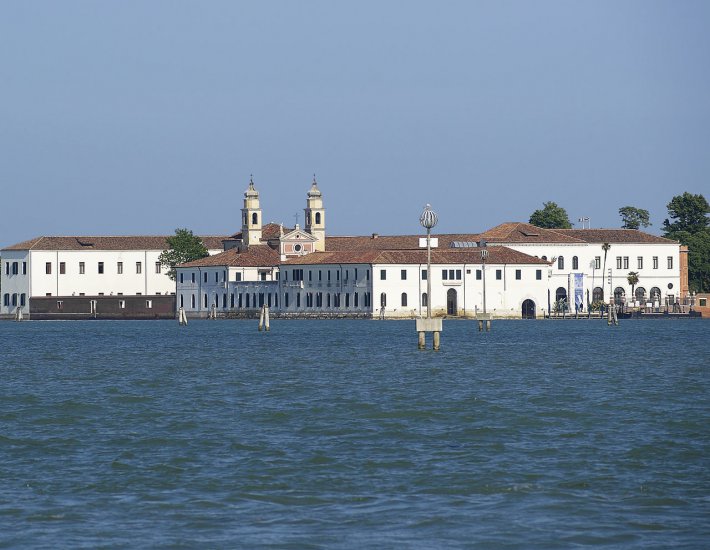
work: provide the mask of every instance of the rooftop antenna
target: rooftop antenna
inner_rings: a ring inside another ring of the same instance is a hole
[[[586,216],[581,216],[583,217],[578,218],[578,221],[582,223],[582,229],[585,229],[585,222],[587,226],[586,228],[589,229],[591,228],[590,221],[590,217]]]

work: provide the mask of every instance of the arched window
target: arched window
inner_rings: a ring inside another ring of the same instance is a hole
[[[258,225],[258,217],[257,213],[253,213],[252,216],[252,225]]]
[[[564,268],[564,258],[563,256],[559,256],[558,259],[558,268],[559,270],[563,270]]]
[[[318,225],[321,223],[321,214],[318,212],[316,212],[315,217],[315,224]]]
[[[573,256],[572,263],[572,269],[574,270],[578,270],[579,268],[579,263],[578,258],[577,256]]]
[[[547,259],[547,256],[543,255],[541,259],[545,261],[547,261],[548,257]]]
[[[330,293],[327,293],[326,296],[327,307],[330,308],[331,306],[331,297]]]
[[[407,305],[407,295],[406,293],[402,293],[401,296],[401,305],[402,307],[406,307]]]
[[[312,213],[308,212],[306,214],[306,225],[311,225],[311,214]]]
[[[381,293],[380,300],[380,305],[381,307],[385,307],[386,305],[386,293]]]
[[[427,307],[428,305],[428,300],[427,293],[423,293],[422,296],[422,305],[423,307]]]
[[[650,291],[650,301],[656,303],[657,301],[660,305],[661,297],[661,293],[660,288],[656,287],[652,287]]]
[[[615,304],[621,304],[625,302],[625,290],[621,287],[616,287],[614,290],[614,300]]]
[[[642,303],[645,302],[646,295],[646,291],[644,287],[637,287],[635,291],[635,300]]]
[[[593,302],[603,301],[604,299],[604,293],[603,288],[599,287],[595,287],[593,290],[593,296],[592,298]]]

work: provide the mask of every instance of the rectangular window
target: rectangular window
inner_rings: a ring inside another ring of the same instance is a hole
[[[406,269],[402,269],[401,272],[401,280],[406,280],[407,278],[407,273]]]
[[[85,274],[85,262],[79,262],[79,274]]]
[[[136,262],[136,274],[141,274],[142,272],[142,262]]]
[[[622,269],[622,257],[616,257],[616,268],[618,269]]]
[[[354,307],[359,307],[359,295],[356,291],[354,294]]]
[[[235,307],[235,295],[236,294],[232,293],[230,295],[230,307],[233,308]]]
[[[310,283],[312,280],[312,272],[310,269],[309,271],[308,274],[309,272],[308,279]],[[328,272],[329,277],[330,279],[330,272]]]
[[[442,269],[442,280],[448,280],[448,270],[444,269],[443,271]]]
[[[327,280],[330,281],[331,281],[331,272],[329,269],[327,272]]]
[[[356,267],[354,270],[354,277],[356,281],[358,277],[358,270]]]
[[[672,256],[668,256],[667,259],[667,265],[669,270],[672,270],[673,268],[673,258]]]
[[[482,271],[481,269],[477,269],[476,272],[476,280],[481,280],[482,278]]]
[[[370,271],[368,268],[366,271],[366,280],[369,281],[370,279]]]
[[[160,272],[161,274],[161,263],[159,262],[155,262],[155,273],[159,274]]]
[[[203,274],[203,282],[206,283],[208,282],[208,274],[209,273],[205,272]]]
[[[123,262],[117,262],[117,274],[123,274]]]
[[[658,269],[659,267],[659,258],[656,256],[654,256],[653,259],[653,269]]]
[[[515,279],[517,280],[521,280],[522,276],[522,272],[521,269],[516,269],[515,272]]]
[[[702,307],[707,307],[707,298],[699,298],[699,306]]]
[[[637,267],[639,270],[643,269],[643,257],[638,257],[637,260]]]
[[[382,280],[386,280],[386,270],[382,269],[381,271],[380,269],[380,279]]]
[[[596,256],[594,260],[594,268],[597,269],[601,269],[601,258],[600,256]]]
[[[262,281],[266,281],[267,279],[267,273],[265,272],[261,272],[259,275],[259,279]]]
[[[26,304],[26,294],[24,293],[23,292],[20,296],[20,306],[23,306],[23,308]]]
[[[497,269],[496,272],[496,278],[497,280],[501,280],[502,278],[502,271],[501,269]]]
[[[104,272],[104,262],[98,262],[98,274],[103,274]]]
[[[12,273],[13,275],[17,275],[19,270],[19,267],[18,262],[13,262],[12,267]]]
[[[340,272],[338,269],[336,272],[336,281],[340,281]]]
[[[318,281],[322,281],[322,270],[319,270],[318,273]]]
[[[51,262],[46,262],[45,266],[46,274],[51,274],[52,272],[52,266]]]
[[[25,261],[23,261],[23,266],[22,273],[23,275],[27,275],[27,262]]]
[[[241,272],[237,272],[235,275],[235,281],[240,282],[242,279],[242,274]]]
[[[59,273],[62,274],[66,274],[66,263],[64,262],[60,262],[59,267]]]
[[[422,273],[422,280],[427,280],[428,274],[426,269],[423,269],[421,273]]]
[[[10,275],[10,261],[6,262],[6,275]]]
[[[454,280],[455,278],[455,273],[453,269],[449,270],[449,278],[450,280]]]
[[[191,282],[194,284],[196,281],[196,277],[194,272],[192,272],[191,275]],[[192,307],[194,308],[194,304]]]
[[[624,257],[623,260],[623,269],[629,269],[629,257]]]
[[[215,281],[213,282],[217,283],[219,282],[218,280],[219,274],[220,273],[216,272],[214,274]]]
[[[542,280],[542,271],[541,269],[537,269],[536,272],[536,280]]]
[[[146,308],[150,309],[151,307],[152,309],[152,300],[146,300]]]
[[[347,281],[348,281],[348,274],[349,270],[346,269],[344,272],[344,280]]]
[[[461,280],[462,278],[462,271],[459,269],[457,269],[456,272],[456,278],[457,280]]]
[[[181,272],[179,276],[180,282],[181,284],[184,283],[184,274]]]

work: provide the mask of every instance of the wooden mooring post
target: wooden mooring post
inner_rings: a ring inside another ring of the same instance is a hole
[[[261,308],[258,328],[258,332],[264,330],[268,332],[270,329],[269,308],[264,304]]]
[[[178,316],[179,326],[187,326],[187,319],[186,314],[183,307],[180,307],[178,311]]]
[[[415,320],[416,324],[416,330],[418,334],[418,349],[426,349],[426,333],[430,331],[433,335],[432,349],[436,351],[440,350],[440,334],[443,329],[443,320],[440,318],[419,318]]]

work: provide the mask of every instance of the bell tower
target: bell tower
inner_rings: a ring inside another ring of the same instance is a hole
[[[307,194],[307,207],[304,209],[305,213],[305,230],[317,239],[315,246],[316,251],[325,251],[325,211],[323,205],[322,195],[317,185],[315,175],[310,189]]]
[[[250,179],[249,186],[244,195],[243,208],[241,209],[242,215],[242,241],[243,245],[259,244],[262,237],[262,213],[259,202],[259,192],[255,189],[252,176]]]

